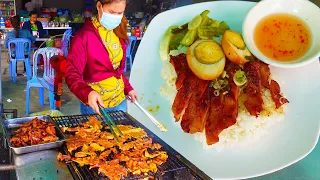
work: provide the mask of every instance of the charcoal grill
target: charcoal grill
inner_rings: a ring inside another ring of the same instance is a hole
[[[124,179],[130,180],[133,179],[139,179],[152,176],[157,179],[173,179],[171,178],[160,178],[167,174],[171,174],[175,172],[182,171],[186,171],[194,177],[194,179],[211,179],[201,171],[187,160],[153,133],[140,123],[128,114],[121,111],[112,111],[108,113],[113,120],[114,120],[116,124],[129,125],[140,128],[144,129],[148,136],[152,138],[154,143],[158,143],[162,145],[164,150],[168,153],[168,157],[167,162],[158,167],[159,170],[157,174],[149,174],[146,176],[143,175],[137,176],[130,175]],[[66,164],[76,180],[91,180],[106,179],[106,177],[98,174],[97,169],[91,169],[87,166],[80,167],[77,163],[71,162]],[[100,116],[95,114],[93,115],[76,115],[70,116],[52,117],[53,121],[60,127],[72,127],[77,126],[82,123],[89,121],[89,118],[93,116],[103,122],[107,122]],[[65,154],[69,154],[65,145],[59,150]]]

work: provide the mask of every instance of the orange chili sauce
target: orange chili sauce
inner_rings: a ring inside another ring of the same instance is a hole
[[[288,62],[296,60],[304,56],[309,49],[311,45],[312,40],[311,33],[308,26],[299,18],[293,15],[283,13],[279,13],[270,15],[260,20],[257,25],[254,32],[254,40],[256,45],[261,52],[266,56],[271,59],[278,61],[284,62]]]

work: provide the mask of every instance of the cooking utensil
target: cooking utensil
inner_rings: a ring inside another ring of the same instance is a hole
[[[123,134],[119,128],[117,126],[112,119],[100,104],[98,102],[99,110],[104,119],[106,120],[111,132],[118,143],[119,141],[119,140],[116,134],[113,129],[114,127],[122,137],[123,135]]]
[[[17,154],[24,154],[39,151],[51,149],[56,148],[62,146],[64,141],[65,141],[65,136],[64,134],[59,127],[55,124],[56,135],[59,139],[57,141],[53,142],[46,143],[21,147],[13,147],[10,141],[11,138],[14,134],[15,130],[23,124],[27,123],[31,121],[36,117],[41,120],[46,122],[50,122],[54,123],[52,119],[48,116],[34,116],[32,117],[26,117],[22,118],[10,119],[4,121],[0,121],[2,122],[3,130],[5,134],[7,142],[10,148]]]
[[[134,103],[149,119],[163,132],[167,131],[167,128],[158,120],[152,115],[144,108],[141,105],[136,99]],[[127,99],[131,101],[133,99],[129,96],[127,96]]]

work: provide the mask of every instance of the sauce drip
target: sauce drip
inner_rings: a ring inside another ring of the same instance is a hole
[[[270,15],[262,19],[257,25],[255,29],[254,35],[254,39],[255,43],[260,51],[266,56],[271,59],[278,61],[285,62],[293,61],[298,59],[302,57],[309,49],[311,45],[312,40],[311,33],[308,26],[299,18],[293,15],[283,13],[279,13]]]

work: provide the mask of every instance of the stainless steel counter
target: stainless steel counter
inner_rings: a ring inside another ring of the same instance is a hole
[[[16,175],[18,180],[71,180],[73,179],[72,175],[64,162],[59,162],[57,159],[58,151],[54,150],[49,150],[47,151],[43,151],[32,153],[21,155],[13,155],[13,159],[16,167]]]

